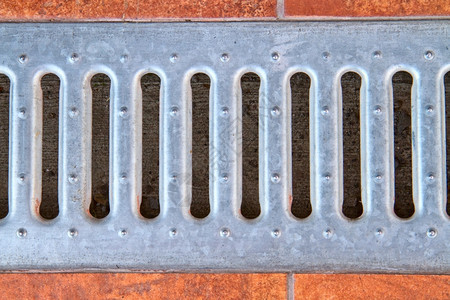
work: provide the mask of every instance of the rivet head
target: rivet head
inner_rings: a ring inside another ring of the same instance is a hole
[[[27,230],[23,228],[19,228],[16,233],[19,238],[23,238],[27,236]]]
[[[384,234],[384,232],[382,228],[378,228],[377,230],[376,228],[375,235],[378,237],[382,237]]]
[[[382,108],[379,106],[377,106],[375,107],[373,112],[375,113],[373,114],[380,115],[382,112]]]
[[[120,181],[122,184],[126,184],[127,182],[127,180],[128,178],[126,173],[122,173],[120,176]]]
[[[128,55],[124,54],[120,56],[120,62],[123,63],[127,62],[128,60]]]
[[[227,107],[222,107],[221,111],[221,115],[225,117],[226,116],[228,116],[229,112],[229,108]]]
[[[376,181],[380,182],[382,179],[382,175],[381,174],[377,174],[375,177]]]
[[[121,229],[118,234],[119,234],[120,237],[125,237],[128,233],[129,232],[125,229]]]
[[[178,175],[175,174],[171,175],[170,179],[172,183],[176,183],[177,181],[177,176]]]
[[[170,57],[170,61],[173,63],[175,63],[178,59],[179,58],[177,54],[175,53],[173,53]]]
[[[322,106],[321,113],[321,114],[325,116],[329,115],[329,110],[328,106],[324,106],[323,108]]]
[[[230,235],[230,230],[227,228],[222,228],[220,231],[220,236],[225,237],[229,237]]]
[[[176,228],[172,228],[169,230],[169,234],[171,237],[175,237],[176,236],[178,232],[177,232]]]
[[[70,174],[68,178],[68,181],[73,184],[74,184],[78,182],[78,178],[76,174]]]
[[[328,61],[330,58],[331,54],[328,52],[323,52],[322,54],[322,58],[323,60]]]
[[[22,108],[19,108],[18,114],[21,119],[26,119],[26,108],[24,107],[20,107]]]
[[[77,108],[76,107],[72,107],[69,111],[69,116],[72,118],[74,118],[78,116],[79,112]]]
[[[431,182],[434,181],[435,177],[434,174],[430,173],[427,175],[427,180]]]
[[[23,55],[20,55],[18,59],[20,63],[24,64],[25,63],[28,61],[28,56],[25,54],[21,54]]]
[[[224,53],[223,53],[220,58],[222,62],[228,62],[230,58],[229,55],[230,54]]]
[[[331,175],[330,174],[326,174],[322,177],[326,180],[329,181],[331,179]]]
[[[80,58],[78,54],[76,53],[72,53],[70,56],[70,61],[73,63],[79,61]]]
[[[170,115],[172,116],[176,116],[178,114],[179,110],[180,109],[176,106],[173,106],[170,110]]]
[[[120,108],[120,110],[119,115],[123,118],[125,118],[128,114],[128,108],[124,106]]]
[[[430,238],[435,238],[437,235],[437,230],[434,228],[429,228],[427,231],[427,236]]]
[[[78,231],[74,228],[72,228],[68,230],[68,236],[72,238],[77,236],[78,235]]]
[[[221,177],[221,181],[226,183],[226,181],[227,183],[229,179],[228,174],[222,174]]]
[[[18,177],[19,183],[24,183],[26,178],[26,175],[24,173],[20,173],[22,174],[18,174],[20,175]]]
[[[281,230],[277,229],[273,229],[275,230],[272,230],[271,235],[275,238],[277,238],[281,236]]]
[[[271,57],[273,61],[278,61],[280,58],[280,54],[277,52],[273,52],[271,55]]]
[[[329,239],[333,236],[333,232],[332,229],[329,228],[323,231],[323,236],[325,239]]]
[[[373,58],[376,59],[381,59],[382,57],[382,52],[378,50],[379,51],[374,51],[373,54]]]
[[[280,181],[280,175],[277,173],[273,173],[271,176],[271,181],[274,183],[279,183]]]
[[[271,114],[274,116],[279,116],[280,114],[280,108],[278,106],[274,106],[271,110]]]
[[[429,114],[433,113],[434,109],[433,106],[430,105],[426,107],[426,112]]]
[[[430,60],[434,59],[435,55],[433,51],[429,50],[428,50],[424,53],[424,57],[426,60]]]

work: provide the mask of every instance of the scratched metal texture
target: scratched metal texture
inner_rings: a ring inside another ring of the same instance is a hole
[[[450,273],[450,220],[444,209],[447,200],[443,77],[450,69],[450,21],[430,21],[226,23],[91,24],[0,24],[0,71],[11,79],[10,114],[9,215],[0,221],[0,270],[5,271],[27,270],[34,271],[124,270],[173,271],[205,270],[242,271]],[[310,161],[312,214],[307,219],[297,219],[290,213],[291,177],[290,125],[291,108],[289,77],[300,70],[311,77],[310,108]],[[413,76],[412,99],[412,143],[414,216],[404,221],[394,214],[394,163],[392,75],[401,70],[407,71]],[[361,75],[361,171],[363,215],[356,220],[347,219],[341,212],[343,197],[342,103],[340,77],[349,70]],[[191,197],[191,101],[190,78],[199,71],[211,77],[210,102],[210,155],[209,180],[211,212],[205,219],[195,219],[189,212]],[[161,78],[160,133],[160,215],[154,219],[146,219],[139,215],[142,171],[141,165],[142,109],[140,78],[147,73],[155,73]],[[101,220],[90,217],[92,110],[90,80],[98,72],[111,77],[110,112],[110,214]],[[252,221],[240,215],[242,171],[241,100],[240,76],[252,71],[261,77],[259,113],[259,186],[260,216]],[[48,73],[55,73],[61,80],[59,115],[59,216],[52,220],[40,218],[42,146],[42,94],[39,78]]]

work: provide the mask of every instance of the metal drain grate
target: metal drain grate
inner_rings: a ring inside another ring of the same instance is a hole
[[[128,24],[3,24],[0,28],[0,71],[11,79],[9,185],[9,215],[0,221],[0,270],[118,270],[204,270],[384,272],[420,272],[446,273],[450,272],[449,217],[445,212],[446,192],[443,77],[450,69],[449,21],[371,22]],[[306,72],[311,78],[310,106],[311,216],[298,220],[290,214],[291,177],[289,77],[296,72]],[[413,76],[412,113],[413,184],[415,215],[407,220],[396,217],[393,210],[394,194],[392,75],[401,69]],[[343,194],[340,77],[349,70],[361,75],[361,172],[363,215],[357,220],[346,219],[341,212]],[[210,120],[210,213],[205,219],[194,219],[189,212],[191,198],[190,79],[197,72],[207,73],[211,79]],[[161,79],[160,140],[160,215],[153,220],[139,216],[141,189],[141,129],[141,98],[139,80],[145,73],[156,73]],[[110,214],[101,221],[88,215],[91,196],[91,103],[90,78],[97,73],[106,73],[111,79],[110,114]],[[41,141],[42,119],[39,81],[45,73],[55,73],[61,79],[59,150],[59,216],[52,221],[39,218],[38,208],[41,192]],[[259,104],[259,198],[261,213],[257,219],[247,220],[240,215],[242,172],[239,78],[248,71],[258,74],[261,80]]]

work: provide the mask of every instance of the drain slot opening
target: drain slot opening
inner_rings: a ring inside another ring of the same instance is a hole
[[[408,218],[412,216],[415,210],[413,201],[412,172],[412,148],[411,143],[412,139],[411,112],[411,92],[413,84],[413,77],[407,72],[402,71],[396,73],[392,78],[393,103],[394,107],[394,158],[395,180],[395,192],[394,211],[397,216],[401,218]]]
[[[91,78],[92,100],[92,160],[91,164],[92,192],[92,199],[90,205],[89,211],[92,216],[96,218],[103,218],[107,216],[110,210],[109,199],[109,130],[110,124],[109,120],[110,112],[110,100],[111,80],[106,74],[96,74]]]
[[[10,94],[10,90],[11,84],[9,79],[6,75],[0,74],[0,179],[0,219],[1,219],[7,216],[9,210],[8,195],[8,177],[9,163],[8,165],[9,157],[9,112]]]
[[[57,217],[59,213],[58,196],[58,158],[59,116],[59,107],[61,83],[59,77],[54,74],[45,74],[41,80],[42,102],[42,197],[39,209],[39,214],[46,219],[53,219]]]
[[[209,124],[210,88],[211,83],[210,79],[206,74],[198,73],[193,76],[190,82],[192,94],[192,183],[192,200],[190,210],[191,214],[197,218],[205,218],[210,212],[209,189],[209,152]]]
[[[361,188],[361,150],[360,127],[361,87],[361,76],[354,72],[347,72],[341,78],[342,113],[343,155],[343,181],[344,195],[342,208],[342,212],[347,218],[354,219],[358,218],[363,214],[363,210]]]
[[[446,134],[446,149],[447,183],[447,195],[446,212],[450,217],[450,202],[449,198],[450,194],[450,142],[450,72],[447,72],[444,77],[444,82],[445,110]]]
[[[310,113],[310,91],[311,81],[309,76],[304,73],[295,73],[290,80],[291,106],[291,136],[292,158],[292,196],[291,211],[294,216],[298,218],[306,218],[311,214],[312,210],[310,195]]]
[[[158,216],[160,212],[159,191],[159,149],[160,111],[160,102],[161,80],[156,74],[146,74],[141,78],[142,100],[142,201],[140,207],[140,212],[143,217],[148,218],[154,218]]]
[[[259,201],[259,115],[259,98],[261,82],[259,76],[254,73],[246,73],[241,77],[242,109],[242,159],[242,194],[241,213],[245,218],[252,219],[256,218],[260,215],[261,209]]]

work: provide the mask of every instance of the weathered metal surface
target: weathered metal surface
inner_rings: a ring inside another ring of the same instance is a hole
[[[11,79],[10,213],[0,224],[0,270],[205,270],[363,272],[446,273],[450,272],[449,219],[444,207],[446,199],[443,75],[450,70],[449,21],[410,22],[162,24],[3,24],[0,28],[0,71]],[[290,120],[289,77],[300,70],[311,77],[310,121],[311,139],[311,185],[312,215],[304,220],[295,219],[289,212],[291,189],[289,128]],[[391,76],[400,69],[410,72],[414,79],[412,104],[413,160],[415,216],[407,220],[398,219],[393,212],[394,181]],[[362,199],[365,213],[358,220],[348,220],[342,214],[342,156],[340,76],[348,71],[356,71],[362,78],[361,107]],[[93,219],[88,213],[90,198],[91,117],[90,78],[97,73],[106,73],[111,79],[110,214],[102,220]],[[191,188],[190,93],[189,78],[198,71],[211,77],[210,188],[211,214],[199,221],[190,215]],[[141,99],[138,80],[149,71],[161,77],[160,215],[154,220],[143,219],[138,213],[141,190]],[[257,219],[247,220],[240,215],[241,189],[240,117],[240,75],[251,71],[260,75],[260,196],[261,214]],[[60,215],[52,221],[43,220],[35,210],[41,194],[41,131],[42,122],[39,78],[50,71],[61,78],[60,108],[59,199]]]

